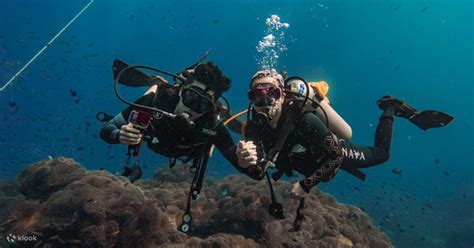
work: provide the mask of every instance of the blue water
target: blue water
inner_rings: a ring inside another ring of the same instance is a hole
[[[265,19],[274,13],[290,25],[286,32],[288,50],[281,55],[278,68],[310,80],[326,80],[330,86],[329,96],[334,107],[352,126],[354,143],[372,145],[380,111],[375,103],[378,98],[387,94],[403,98],[419,109],[437,109],[454,115],[456,119],[448,127],[424,132],[405,120],[396,119],[390,162],[365,171],[369,176],[364,183],[344,172],[319,188],[336,196],[339,202],[361,206],[389,236],[397,247],[472,247],[474,243],[474,149],[473,143],[474,73],[474,5],[472,0],[312,1],[184,1],[153,1],[97,0],[19,77],[0,96],[0,179],[14,178],[25,165],[53,156],[71,157],[89,169],[104,168],[113,172],[121,170],[126,151],[125,146],[109,146],[96,137],[102,125],[95,120],[95,113],[101,111],[115,114],[126,107],[114,97],[112,89],[111,64],[114,58],[121,58],[131,63],[152,65],[175,72],[193,63],[208,49],[212,49],[210,58],[232,79],[232,88],[226,95],[236,112],[247,107],[246,91],[249,79],[257,67],[258,54],[255,47],[264,35]],[[0,12],[0,83],[6,82],[89,1],[29,0],[2,1]],[[208,169],[208,175],[219,177],[238,172],[216,152]],[[166,165],[167,159],[145,151],[144,155],[145,177],[152,177],[155,168]],[[125,95],[133,99],[144,92],[135,90]],[[393,168],[402,169],[401,177],[392,173]],[[70,89],[77,90],[77,97],[70,96]]]

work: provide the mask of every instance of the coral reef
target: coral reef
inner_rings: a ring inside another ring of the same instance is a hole
[[[270,201],[268,187],[264,181],[254,181],[242,176],[229,176],[221,180],[206,179],[199,200],[192,201],[193,229],[188,235],[177,231],[186,205],[191,175],[185,165],[177,165],[174,169],[163,168],[156,173],[155,180],[141,180],[132,185],[126,178],[116,176],[104,171],[87,171],[72,160],[64,158],[52,159],[27,166],[19,175],[16,181],[0,182],[0,233],[1,237],[0,246],[7,246],[5,237],[9,234],[22,235],[34,235],[39,238],[35,243],[17,242],[18,246],[57,247],[263,247],[332,247],[336,248],[361,247],[382,248],[391,246],[389,238],[374,227],[369,217],[358,208],[338,204],[334,197],[315,190],[306,197],[306,205],[303,211],[305,218],[299,231],[293,231],[292,225],[298,205],[298,201],[290,197],[288,183],[278,182],[273,185],[279,201],[283,204],[286,218],[281,220],[272,217],[266,212]]]

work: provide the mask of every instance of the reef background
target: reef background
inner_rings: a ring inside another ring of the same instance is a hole
[[[391,159],[387,164],[365,170],[369,177],[363,183],[342,172],[330,183],[319,186],[321,190],[332,195],[340,202],[362,208],[398,247],[471,247],[474,243],[474,199],[473,95],[474,91],[473,2],[468,0],[317,1],[183,1],[152,1],[98,0],[6,90],[0,94],[0,179],[14,179],[26,165],[48,158],[63,156],[72,158],[90,170],[102,168],[113,173],[120,170],[125,157],[125,147],[108,145],[97,138],[101,124],[95,120],[95,112],[104,111],[114,114],[126,107],[114,97],[112,90],[111,63],[117,57],[134,64],[148,64],[172,71],[178,71],[193,63],[208,49],[212,49],[210,59],[216,62],[233,81],[233,86],[227,96],[235,112],[247,107],[246,92],[249,78],[256,69],[258,57],[255,47],[264,34],[266,18],[275,13],[290,26],[286,32],[288,50],[280,56],[279,68],[311,80],[326,80],[330,86],[329,96],[334,107],[354,129],[353,142],[361,144],[372,144],[379,111],[375,103],[379,97],[388,94],[403,98],[419,109],[437,109],[454,115],[456,119],[448,127],[422,132],[405,120],[396,120]],[[48,0],[39,1],[14,0],[3,2],[0,11],[0,82],[5,82],[89,1],[84,0],[70,1]],[[208,175],[219,179],[237,172],[216,152],[209,166]],[[156,169],[168,161],[146,150],[144,154],[145,178],[152,178]],[[123,89],[126,96],[132,100],[144,91]],[[401,175],[392,174],[394,168],[401,169]]]
[[[177,230],[185,209],[190,184],[185,182],[192,177],[187,165],[179,165],[171,169],[160,169],[156,174],[154,180],[143,180],[131,185],[126,178],[116,176],[104,171],[87,171],[71,159],[59,158],[37,163],[26,167],[18,176],[16,181],[2,182],[0,186],[0,196],[3,210],[0,214],[0,235],[5,236],[11,233],[38,236],[37,247],[123,247],[176,247],[181,244],[190,247],[334,247],[346,248],[356,247],[387,248],[391,247],[388,237],[375,228],[368,216],[359,209],[351,206],[341,206],[332,196],[316,191],[307,196],[305,206],[302,212],[305,216],[300,231],[295,232],[292,225],[298,201],[290,198],[288,191],[289,184],[280,182],[275,184],[275,193],[284,207],[286,218],[280,221],[268,215],[266,210],[271,201],[264,182],[256,182],[242,176],[230,176],[220,180],[208,178],[198,199],[193,202],[191,211],[193,218],[192,228],[188,236]],[[21,247],[32,247],[32,243],[16,242]],[[6,240],[0,240],[0,244],[7,245]]]

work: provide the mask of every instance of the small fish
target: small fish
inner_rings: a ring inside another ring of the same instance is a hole
[[[465,193],[463,193],[463,198],[467,198],[467,194]]]
[[[214,19],[216,20],[212,20],[214,21],[211,23],[216,24],[219,22],[219,19]]]
[[[441,163],[440,162],[440,159],[438,158],[437,158],[433,161],[437,164]]]
[[[449,176],[450,174],[450,173],[446,171],[442,173],[444,174],[442,175]]]
[[[429,6],[426,6],[419,12],[422,13],[429,9]]]
[[[132,14],[129,18],[128,20],[131,21],[134,17],[136,15]]]
[[[394,67],[393,71],[398,71],[400,68],[400,66],[398,65],[395,67]]]
[[[401,176],[402,170],[398,168],[393,168],[392,171],[393,174],[396,174]]]
[[[392,50],[389,50],[388,53],[391,54],[392,54]]]
[[[70,89],[69,91],[72,97],[76,97],[77,95],[77,91],[73,89]]]
[[[9,102],[9,106],[13,108],[17,106],[16,102],[12,101],[13,102]]]
[[[53,157],[50,155],[48,155],[48,159],[51,160],[53,160]]]
[[[80,101],[80,99],[77,99],[73,102],[76,104],[78,104]]]

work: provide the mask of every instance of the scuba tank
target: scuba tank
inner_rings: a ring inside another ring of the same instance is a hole
[[[309,83],[305,83],[302,78],[296,77],[291,77],[286,80],[286,92],[291,94],[292,92],[297,97],[303,97],[307,95],[309,101],[307,101],[304,107],[304,111],[314,112],[323,122],[327,123],[328,128],[341,139],[350,140],[352,136],[352,130],[348,123],[329,105],[328,101],[324,101],[324,96],[320,93]]]

